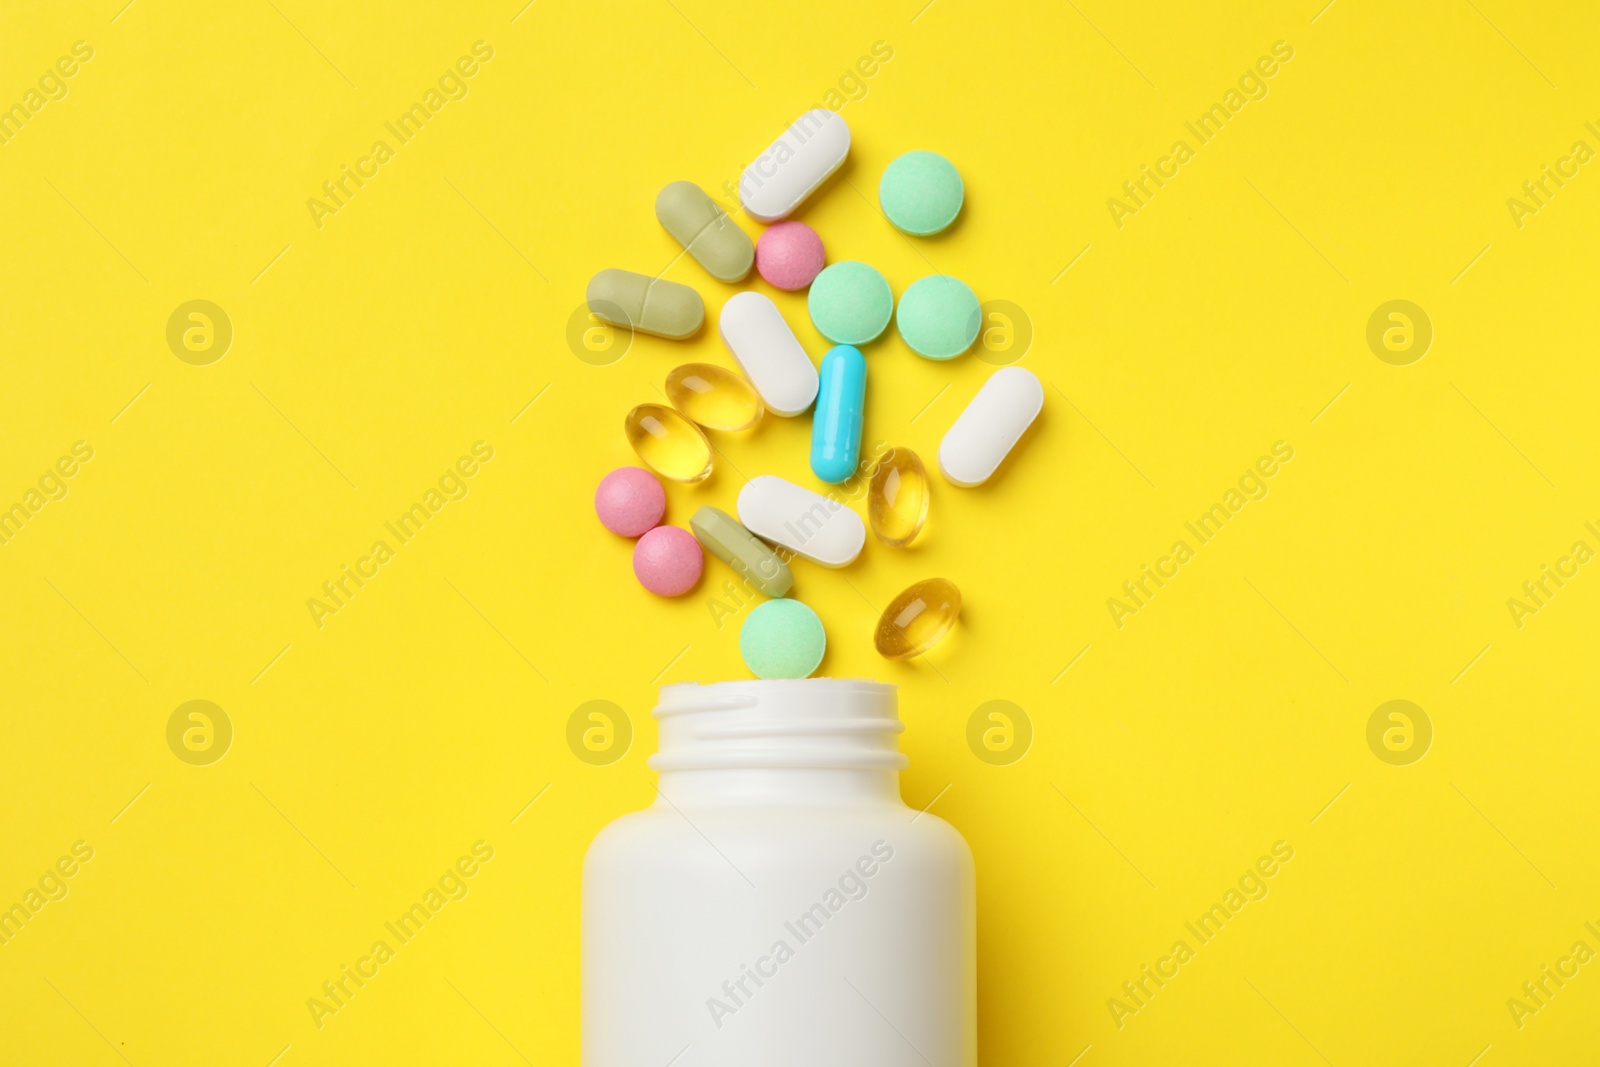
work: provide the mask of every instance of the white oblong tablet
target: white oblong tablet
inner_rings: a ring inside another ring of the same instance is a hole
[[[824,109],[814,109],[803,114],[765,151],[745,169],[739,185],[741,202],[751,217],[763,223],[772,223],[785,218],[842,165],[848,153],[851,137],[848,125],[837,113]]]
[[[776,476],[762,475],[751,479],[740,491],[736,507],[740,522],[757,536],[787,548],[803,558],[825,567],[840,568],[854,561],[863,548],[866,532],[864,522],[853,510],[841,503]]]
[[[1041,383],[1033,373],[1021,367],[1009,366],[995,371],[976,394],[943,437],[938,450],[938,464],[946,480],[957,487],[972,487],[981,484],[992,475],[1041,411],[1044,397]]]
[[[719,331],[723,340],[769,410],[781,416],[790,417],[803,413],[815,399],[819,385],[818,372],[774,302],[762,293],[747,291],[732,296],[723,306],[719,320]]]

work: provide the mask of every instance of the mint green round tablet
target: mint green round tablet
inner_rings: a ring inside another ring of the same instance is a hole
[[[811,318],[818,331],[836,344],[860,345],[873,341],[882,334],[892,316],[894,304],[892,290],[883,275],[869,265],[854,260],[829,265],[813,279],[808,295],[808,307]]]
[[[976,339],[981,323],[980,304],[973,290],[958,278],[942,275],[933,275],[916,280],[902,294],[896,314],[897,329],[910,348],[925,358],[936,360],[951,359],[967,351]]]
[[[916,236],[929,236],[945,230],[959,215],[964,199],[964,184],[957,169],[945,157],[930,151],[919,150],[903,154],[890,163],[879,182],[880,205],[892,224],[905,233]]]
[[[820,665],[826,646],[825,633],[820,619],[812,609],[797,600],[787,598],[770,600],[757,606],[744,621],[740,633],[740,652],[749,669],[760,679],[796,679],[808,677]]]

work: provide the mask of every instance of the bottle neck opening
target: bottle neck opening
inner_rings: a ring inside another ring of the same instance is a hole
[[[658,721],[659,751],[647,761],[660,774],[662,794],[669,803],[736,800],[750,803],[847,802],[898,798],[898,774],[909,762],[897,749],[897,736],[904,728],[898,718],[896,687],[863,680],[806,679],[728,682],[705,685],[690,683],[665,687],[654,713]]]

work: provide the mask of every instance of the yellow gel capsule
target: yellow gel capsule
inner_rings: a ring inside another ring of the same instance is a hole
[[[657,404],[642,404],[633,408],[625,419],[625,432],[629,442],[641,460],[651,469],[666,478],[687,483],[697,483],[708,477],[712,469],[712,452],[709,442],[699,428],[672,408]]]
[[[952,582],[942,578],[929,578],[914,584],[896,596],[880,616],[874,639],[877,651],[887,659],[904,659],[922,654],[939,642],[955,623],[960,613],[962,602],[960,591]]]
[[[742,377],[723,367],[701,363],[691,363],[674,368],[667,377],[665,387],[666,393],[673,406],[691,421],[708,429],[723,431],[740,431],[755,425],[764,414],[764,407],[754,388]]]
[[[924,525],[929,505],[929,483],[925,469],[919,457],[908,448],[896,447],[882,457],[870,483],[868,503],[869,520],[874,533],[882,542],[895,547],[904,547],[914,540]]]

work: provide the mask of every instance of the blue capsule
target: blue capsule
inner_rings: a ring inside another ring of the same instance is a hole
[[[866,360],[860,349],[849,345],[837,345],[824,356],[820,370],[820,381],[813,418],[810,464],[815,475],[824,482],[842,483],[855,473],[861,444],[866,378]]]

